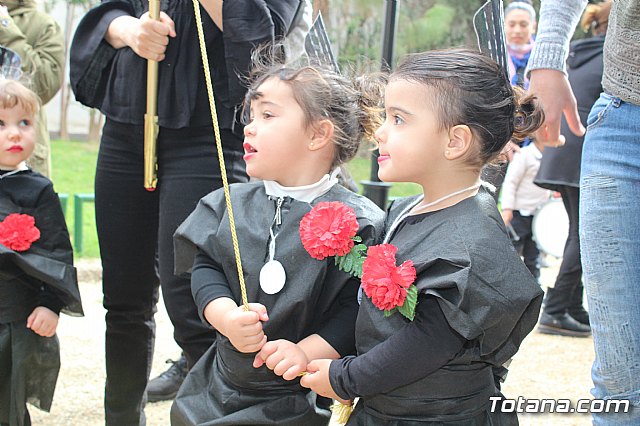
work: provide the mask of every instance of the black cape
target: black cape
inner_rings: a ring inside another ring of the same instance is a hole
[[[282,224],[278,229],[275,258],[283,264],[287,275],[285,288],[272,296],[261,291],[258,280],[260,269],[268,259],[269,229],[274,217],[276,201],[268,198],[262,182],[231,185],[231,196],[246,285],[248,300],[266,305],[270,320],[263,324],[265,334],[272,340],[285,339],[295,342],[321,330],[332,317],[340,294],[347,290],[351,293],[353,315],[350,323],[345,320],[343,339],[349,339],[353,348],[358,280],[337,269],[333,259],[315,260],[303,248],[299,234],[299,221],[312,208],[311,204],[285,197],[282,207]],[[329,410],[318,410],[315,393],[301,387],[298,380],[284,381],[265,366],[255,370],[252,365],[255,354],[244,354],[236,351],[227,338],[218,333],[216,343],[190,371],[177,396],[171,411],[172,425],[226,425],[249,424],[280,425],[323,425],[329,423]],[[175,236],[176,268],[178,272],[187,270],[191,267],[196,249],[200,249],[222,266],[237,304],[242,303],[223,192],[219,190],[203,198],[193,213],[178,229]],[[328,192],[314,200],[312,205],[323,201],[340,201],[354,209],[360,226],[358,233],[367,245],[373,244],[382,231],[384,213],[369,200],[335,184]]]
[[[397,247],[397,264],[412,259],[417,272],[416,285],[419,292],[435,296],[450,326],[468,341],[461,353],[437,371],[390,392],[360,399],[348,425],[379,424],[384,419],[393,424],[411,425],[438,422],[461,424],[518,424],[513,414],[489,413],[490,397],[499,395],[495,377],[505,373],[503,365],[515,354],[524,338],[536,325],[543,293],[533,277],[515,251],[508,237],[492,196],[482,189],[479,194],[448,208],[425,215],[424,220],[404,226],[392,236],[390,243]],[[388,338],[409,322],[399,312],[387,318],[364,294],[356,325],[357,350],[359,354],[365,353]],[[396,201],[388,213],[388,224],[392,222],[415,198]],[[416,348],[416,356],[420,357],[420,349]]]
[[[10,400],[0,399],[0,422],[21,426],[24,419],[27,402],[46,411],[50,410],[60,365],[58,340],[56,336],[42,337],[26,328],[26,319],[36,306],[41,305],[44,295],[52,308],[76,316],[83,315],[75,270],[73,266],[73,254],[66,225],[58,197],[50,181],[43,176],[30,170],[26,170],[0,176],[0,220],[13,213],[28,214],[34,217],[36,226],[41,232],[40,239],[34,242],[30,248],[23,252],[16,252],[0,244],[0,370],[2,374],[0,394],[10,396]]]
[[[0,281],[5,284],[16,279],[26,285],[31,285],[34,291],[39,291],[43,282],[60,301],[61,312],[74,316],[83,316],[76,271],[73,265],[73,252],[65,220],[58,197],[51,182],[43,176],[30,170],[26,170],[0,178],[0,220],[13,213],[27,214],[34,217],[36,227],[40,230],[41,236],[26,252],[16,252],[0,244]],[[0,300],[10,296],[11,292],[5,294],[0,285]],[[0,303],[4,310],[14,303]]]

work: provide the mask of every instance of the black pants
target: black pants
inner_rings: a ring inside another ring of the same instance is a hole
[[[562,196],[563,203],[566,209],[569,219],[569,234],[564,249],[562,262],[553,288],[549,288],[545,300],[544,312],[552,315],[559,314],[575,309],[582,310],[583,296],[582,273],[579,240],[579,222],[578,218],[579,194],[579,188],[564,186],[559,186],[558,191]]]
[[[151,367],[155,334],[154,315],[158,298],[158,287],[161,282],[166,307],[174,327],[174,338],[187,357],[189,364],[193,365],[212,343],[215,336],[201,322],[192,298],[189,279],[174,276],[173,233],[194,208],[200,198],[222,185],[212,128],[201,128],[176,130],[161,128],[157,140],[158,163],[158,183],[156,191],[150,192],[143,188],[143,127],[123,124],[108,120],[104,126],[96,173],[95,188],[96,221],[103,269],[104,306],[106,310],[106,361],[105,416],[107,425],[123,426],[144,424],[143,397]],[[229,182],[247,181],[242,158],[242,141],[230,132],[222,130],[224,153]]]
[[[540,278],[539,261],[539,257],[540,253],[536,243],[533,239],[532,228],[533,216],[522,216],[519,211],[514,210],[511,225],[518,236],[519,240],[513,242],[516,249],[521,256],[523,256],[524,262],[527,267],[536,279]]]

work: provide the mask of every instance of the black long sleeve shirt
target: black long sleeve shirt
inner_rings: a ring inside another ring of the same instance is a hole
[[[426,376],[446,364],[463,348],[466,340],[450,327],[435,297],[429,296],[420,296],[414,320],[397,333],[368,352],[357,357],[352,356],[331,362],[330,373],[330,382],[335,392],[342,398],[352,400],[357,397],[383,393]]]
[[[316,332],[336,350],[341,355],[353,354],[355,349],[352,344],[348,345],[340,342],[353,342],[353,326],[357,309],[355,305],[357,301],[356,293],[358,286],[353,278],[350,283],[345,285],[333,307],[330,313],[330,320],[325,322]],[[223,297],[235,299],[220,265],[201,251],[198,251],[194,260],[191,278],[192,293],[202,320],[208,324],[204,316],[204,309],[213,300]]]

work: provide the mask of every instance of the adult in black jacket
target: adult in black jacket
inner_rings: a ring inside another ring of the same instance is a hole
[[[107,116],[98,157],[95,186],[97,228],[103,268],[104,305],[106,309],[106,363],[105,412],[107,425],[144,425],[143,397],[151,365],[155,329],[154,318],[160,282],[166,307],[174,326],[174,337],[185,353],[189,365],[193,365],[214,341],[214,335],[199,319],[191,294],[189,280],[174,276],[173,233],[204,195],[221,186],[221,178],[198,45],[192,0],[162,0],[160,22],[149,20],[146,0],[103,0],[101,4],[86,14],[76,31],[71,50],[71,82],[77,101],[99,109]],[[287,32],[301,1],[201,0],[201,11],[229,182],[247,181],[243,163],[242,129],[237,112],[245,91],[237,75],[248,69],[252,48]],[[143,127],[146,99],[146,59],[159,60],[158,111],[160,131],[157,140],[159,186],[153,193],[143,189]]]
[[[566,138],[565,145],[559,148],[545,147],[539,171],[534,181],[539,186],[559,192],[569,217],[569,234],[565,245],[562,262],[553,288],[548,289],[538,330],[544,333],[577,336],[589,336],[589,316],[583,306],[583,294],[582,273],[578,229],[579,184],[583,136],[577,136],[572,132],[563,117],[561,132]],[[586,125],[587,118],[593,104],[598,98],[603,90],[601,84],[603,69],[603,49],[608,17],[611,4],[606,2],[601,6],[588,10],[582,21],[583,26],[594,28],[594,37],[578,40],[571,44],[569,56],[567,61],[568,77],[576,97],[578,109],[582,123]]]

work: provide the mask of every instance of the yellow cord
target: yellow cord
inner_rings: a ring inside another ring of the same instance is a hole
[[[215,105],[208,58],[204,37],[200,12],[200,6],[198,0],[193,0],[194,10],[203,65],[208,96],[218,155],[224,191],[227,210],[228,210],[232,241],[236,261],[243,306],[245,311],[249,310],[245,284],[240,254],[230,196],[229,187],[224,159],[216,109]]]
[[[336,401],[332,404],[331,409],[333,413],[336,422],[340,425],[346,425],[353,410],[353,403],[347,405]]]
[[[226,204],[229,216],[232,240],[239,278],[243,306],[245,311],[249,311],[246,289],[242,267],[239,247],[230,197],[229,188],[224,160],[222,153],[222,147],[212,85],[211,81],[209,64],[203,32],[199,4],[198,0],[193,0],[195,16],[201,53],[205,76],[206,85],[210,107],[221,172]],[[335,403],[331,408],[335,413],[338,418],[338,423],[344,425],[347,421],[353,409],[353,405],[347,405]],[[302,372],[300,376],[307,374],[307,372]]]

